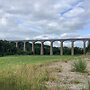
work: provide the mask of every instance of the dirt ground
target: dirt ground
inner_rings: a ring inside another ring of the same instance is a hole
[[[63,61],[51,63],[52,64],[48,65],[49,70],[51,78],[52,79],[48,82],[47,83],[48,87],[53,88],[51,89],[56,90],[55,87],[61,88],[63,89],[57,89],[60,90],[87,90],[88,86],[88,82],[90,79],[90,56],[84,56],[85,61],[86,59],[87,67],[87,72],[85,73],[74,72],[70,69],[72,69],[72,63],[75,61],[71,60],[73,61]]]

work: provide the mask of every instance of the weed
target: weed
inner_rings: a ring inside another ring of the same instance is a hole
[[[73,84],[78,84],[82,82],[78,80],[77,80],[71,80],[70,83]]]
[[[85,72],[87,65],[85,60],[78,59],[80,60],[74,61],[73,65],[72,63],[73,68],[72,71],[81,72],[83,72],[81,73]]]
[[[90,90],[90,81],[88,79],[88,89],[86,90]]]

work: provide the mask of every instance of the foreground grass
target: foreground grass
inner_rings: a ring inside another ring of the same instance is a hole
[[[27,64],[29,65],[18,65],[14,68],[12,70],[12,66],[10,69],[6,70],[4,69],[0,71],[0,90],[69,90],[65,87],[59,87],[58,84],[59,86],[60,82],[58,82],[58,78],[56,78],[53,76],[51,76],[51,73],[54,72],[60,72],[62,71],[61,67],[59,68],[55,68],[51,69],[47,67],[47,64],[33,65],[29,64],[31,65]],[[49,81],[52,82],[54,81],[57,82],[57,86],[54,87],[52,88],[53,87],[48,87],[48,83]]]
[[[44,83],[49,79],[49,77],[47,73],[46,69],[42,68],[40,68],[40,66],[33,65],[35,66],[31,65],[23,65],[21,66],[17,66],[17,68],[12,70],[7,70],[9,71],[4,70],[0,71],[0,90],[47,90],[47,89]]]
[[[8,56],[4,57],[0,57],[0,90],[51,90],[53,89],[51,89],[47,87],[47,82],[51,80],[55,80],[54,78],[50,76],[50,70],[46,67],[48,63],[56,61],[60,61],[60,60],[64,61],[69,60],[74,60],[82,57],[80,56]],[[65,90],[67,89],[63,89],[59,87],[56,87],[54,90]],[[58,70],[61,71],[61,69]]]

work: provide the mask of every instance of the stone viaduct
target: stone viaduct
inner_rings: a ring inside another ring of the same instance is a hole
[[[44,47],[44,42],[49,41],[50,43],[50,55],[53,55],[53,42],[58,41],[60,41],[60,45],[61,43],[60,48],[60,55],[63,55],[63,42],[68,41],[72,42],[71,43],[71,55],[74,55],[74,42],[77,41],[83,41],[83,54],[86,54],[86,42],[90,40],[90,38],[71,38],[67,39],[43,39],[29,40],[15,40],[11,42],[15,42],[16,44],[17,49],[18,47],[18,42],[23,42],[24,46],[23,45],[23,50],[26,51],[26,42],[32,42],[32,52],[35,53],[35,46],[34,48],[35,42],[39,42],[37,41],[41,42],[41,47],[40,54],[43,55],[44,53],[44,49],[43,51]]]

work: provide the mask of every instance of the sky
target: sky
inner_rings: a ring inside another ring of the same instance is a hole
[[[0,39],[7,40],[19,40],[26,39],[24,40],[33,39],[49,39],[72,38],[77,38],[86,37],[90,37],[90,0],[0,0]]]

